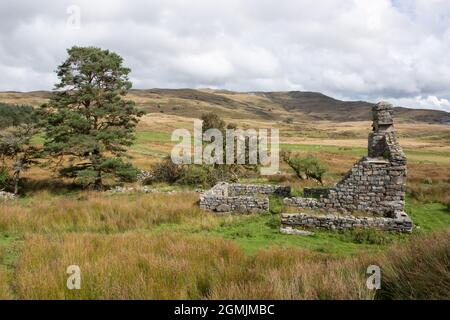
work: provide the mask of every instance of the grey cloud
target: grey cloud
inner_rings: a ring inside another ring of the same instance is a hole
[[[450,49],[450,3],[445,0],[326,0],[319,2],[312,0],[285,1],[263,0],[184,1],[180,0],[158,1],[92,0],[34,1],[17,0],[13,2],[6,1],[0,2],[0,71],[3,76],[0,80],[0,90],[22,90],[51,89],[56,80],[53,71],[64,58],[66,48],[75,45],[94,45],[116,51],[125,58],[125,63],[133,69],[132,78],[137,88],[162,87],[214,87],[243,91],[266,90],[305,90],[320,91],[333,96],[374,101],[381,98],[407,104],[412,107],[444,109],[450,111],[448,100],[450,93]],[[67,8],[74,4],[81,8],[81,30],[67,29]]]

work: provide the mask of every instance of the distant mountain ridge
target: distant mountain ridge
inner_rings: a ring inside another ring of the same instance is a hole
[[[224,90],[204,89],[132,89],[128,98],[135,100],[138,105],[149,112],[156,112],[193,117],[198,117],[203,113],[212,111],[226,117],[237,119],[243,118],[282,121],[292,118],[299,121],[332,121],[336,122],[357,121],[371,121],[371,113],[372,103],[361,101],[342,101],[317,92],[294,91],[282,92],[236,92]],[[450,124],[450,113],[444,111],[424,109],[414,109],[402,107],[394,108],[396,122],[418,122],[436,124]],[[0,92],[0,102],[22,104],[30,104],[36,106],[44,102],[50,97],[51,93],[47,91],[22,92]]]

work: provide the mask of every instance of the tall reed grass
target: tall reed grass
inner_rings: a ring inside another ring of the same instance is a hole
[[[386,253],[373,256],[361,255],[350,257],[332,257],[299,249],[275,247],[261,251],[253,256],[247,256],[234,242],[215,237],[168,233],[148,234],[138,232],[110,235],[86,233],[71,233],[59,236],[32,235],[27,237],[23,252],[17,264],[14,282],[18,298],[23,299],[375,299],[375,292],[366,288],[366,268],[372,264],[380,265],[382,274],[382,289],[376,294],[379,299],[448,299],[450,290],[449,254],[450,242],[449,230],[435,234],[415,238],[410,243],[398,245]],[[82,279],[81,291],[66,289],[66,267],[74,264],[80,266]]]
[[[78,198],[60,197],[54,197],[44,194],[37,195],[28,202],[19,204],[12,202],[0,203],[0,231],[19,232],[104,232],[108,233],[115,232],[121,232],[133,229],[142,229],[164,223],[178,223],[186,219],[205,215],[195,204],[198,198],[196,193],[178,193],[176,197],[172,195],[163,193],[132,195],[116,195],[112,196],[96,193],[91,193]]]

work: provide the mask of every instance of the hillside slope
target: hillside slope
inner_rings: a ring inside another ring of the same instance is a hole
[[[148,90],[131,90],[129,98],[135,100],[138,105],[149,112],[156,112],[193,117],[198,117],[203,113],[211,111],[232,119],[256,119],[278,121],[285,121],[289,119],[300,121],[324,120],[333,122],[356,121],[367,121],[371,119],[371,108],[373,104],[362,101],[341,101],[320,93],[295,91],[287,92],[251,92],[245,93],[222,90],[204,89],[150,89]],[[416,122],[440,124],[450,124],[450,113],[436,110],[412,109],[401,107],[396,107],[395,112],[396,122]],[[0,102],[20,104],[30,104],[36,106],[46,101],[50,96],[50,92],[40,91],[26,93],[14,92],[0,92]]]

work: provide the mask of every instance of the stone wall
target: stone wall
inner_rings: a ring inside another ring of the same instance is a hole
[[[234,183],[236,184],[228,184],[228,196],[242,196],[263,195],[268,195],[289,196],[292,189],[288,186],[268,185],[258,185],[244,184],[240,184]]]
[[[349,215],[347,216],[342,216],[330,214],[326,215],[295,214],[283,213],[281,219],[282,226],[280,230],[282,231],[288,227],[318,228],[330,230],[349,230],[358,228],[361,229],[376,229],[386,231],[411,232],[413,227],[411,219],[404,213],[397,213],[395,218],[379,217],[357,217]]]
[[[397,212],[404,210],[404,205],[406,185],[406,158],[396,138],[392,117],[392,105],[385,103],[379,103],[373,109],[373,132],[369,135],[368,148],[368,156],[363,158],[355,164],[342,180],[334,188],[326,189],[321,189],[319,195],[317,189],[306,190],[305,194],[320,197],[315,202],[307,198],[285,199],[285,203],[297,206],[301,208],[314,208],[337,212],[348,213],[355,211],[367,212],[378,216],[389,217],[394,217]]]
[[[258,185],[236,184],[230,184],[222,182],[216,185],[211,189],[201,194],[199,204],[201,209],[216,212],[229,212],[254,213],[267,212],[269,209],[269,200],[268,195],[275,195],[286,196],[290,195],[290,187],[270,185]]]
[[[303,196],[306,198],[316,198],[314,197],[320,198],[320,196],[327,195],[329,191],[329,189],[323,188],[307,188],[305,187],[303,191]]]

